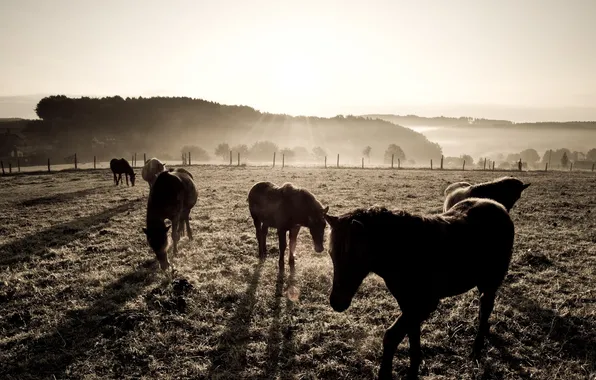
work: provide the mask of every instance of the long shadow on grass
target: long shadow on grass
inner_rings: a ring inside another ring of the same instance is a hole
[[[255,296],[262,272],[264,262],[262,259],[255,268],[250,280],[244,296],[240,301],[233,316],[229,319],[225,331],[219,338],[219,343],[217,348],[211,355],[211,366],[206,376],[207,379],[228,378],[231,374],[233,378],[237,378],[239,372],[246,367],[247,361],[246,359],[247,347],[250,340],[249,329],[255,302],[256,304]]]
[[[290,351],[290,345],[292,338],[293,331],[291,323],[291,316],[293,309],[293,303],[290,299],[286,298],[285,312],[288,320],[282,323],[281,306],[281,299],[284,298],[283,292],[284,278],[284,270],[278,272],[276,284],[275,302],[273,308],[272,324],[269,331],[269,335],[267,341],[267,357],[268,357],[266,370],[264,379],[276,379],[279,372],[279,379],[291,378],[291,374],[289,370],[283,370],[287,367],[290,367],[289,362],[292,358]],[[290,266],[290,271],[287,289],[289,290],[295,285],[295,268]]]
[[[511,333],[515,335],[518,341],[526,342],[528,346],[526,350],[533,360],[538,361],[545,356],[583,361],[596,370],[596,319],[593,315],[583,317],[570,315],[562,316],[554,310],[542,307],[539,303],[523,294],[521,290],[510,288],[502,299],[512,307],[520,311],[526,317],[515,322],[524,328],[511,330]],[[502,338],[491,333],[489,340],[500,352],[501,360],[509,364],[514,368],[520,367],[522,363],[527,367],[527,360],[516,357],[508,351],[511,345]],[[534,337],[530,337],[523,331],[537,331]],[[593,300],[586,300],[586,302],[593,302]]]
[[[105,185],[100,187],[96,187],[78,190],[73,192],[61,193],[48,196],[41,197],[29,199],[21,202],[17,205],[20,206],[29,207],[33,206],[66,202],[93,194],[105,192],[108,189],[114,187],[112,186]]]
[[[76,362],[93,356],[98,344],[111,344],[120,336],[134,329],[136,325],[144,319],[145,315],[132,311],[124,312],[119,309],[129,300],[140,294],[146,286],[152,283],[155,271],[151,269],[141,269],[132,271],[105,287],[102,293],[102,297],[89,307],[81,310],[74,310],[67,313],[64,317],[64,322],[44,336],[34,338],[28,337],[0,346],[0,350],[13,351],[12,360],[5,361],[0,368],[0,378],[64,378],[69,376],[67,371],[69,366]],[[139,267],[143,268],[155,260],[149,260]]]
[[[0,266],[7,265],[14,265],[20,262],[25,262],[29,261],[36,256],[43,256],[46,252],[47,247],[55,248],[63,246],[77,238],[84,236],[88,231],[94,227],[108,222],[110,218],[116,215],[130,210],[141,202],[144,198],[140,197],[116,207],[110,208],[100,213],[77,219],[64,223],[59,224],[9,243],[0,246]]]

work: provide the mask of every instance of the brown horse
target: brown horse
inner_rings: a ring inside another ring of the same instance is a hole
[[[151,187],[148,200],[146,226],[143,230],[150,246],[155,253],[162,270],[166,270],[169,266],[167,251],[167,233],[170,227],[165,225],[165,219],[170,220],[172,229],[173,253],[177,254],[177,244],[184,231],[184,227],[186,223],[186,229],[189,239],[193,239],[190,223],[190,213],[197,201],[198,195],[196,187],[191,175],[185,170],[179,168],[159,173]]]
[[[523,191],[530,186],[530,182],[525,184],[519,179],[512,177],[502,177],[489,182],[472,185],[466,182],[459,182],[449,185],[445,191],[446,198],[444,204],[443,211],[445,212],[458,202],[467,198],[485,198],[494,200],[503,205],[509,212],[515,204],[520,198]]]
[[[331,227],[330,254],[333,264],[333,284],[329,302],[335,311],[342,312],[348,309],[354,296],[365,277],[372,272],[383,278],[389,290],[398,302],[402,313],[384,335],[382,359],[378,379],[391,379],[393,357],[400,342],[408,335],[410,347],[410,359],[409,378],[416,378],[422,358],[420,343],[421,324],[437,307],[441,299],[464,293],[476,286],[480,292],[479,327],[472,352],[474,356],[478,356],[484,344],[484,339],[489,330],[488,320],[494,306],[495,296],[505,277],[510,263],[514,238],[514,226],[507,211],[501,204],[489,199],[471,198],[458,203],[445,213],[431,216],[412,215],[404,211],[392,212],[384,208],[357,209],[339,217],[324,215]]]
[[[324,232],[326,225],[324,214],[328,211],[328,207],[324,209],[319,201],[306,189],[295,187],[289,183],[278,186],[270,182],[258,182],[250,190],[248,196],[249,209],[255,226],[260,258],[264,259],[266,255],[266,239],[269,227],[276,228],[279,240],[279,267],[283,269],[286,244],[286,234],[289,230],[290,248],[289,264],[293,267],[295,262],[295,252],[298,235],[301,227],[309,228],[313,241],[315,251],[319,253],[323,251]]]
[[[126,181],[127,187],[129,184],[128,179],[129,175],[133,187],[135,184],[135,174],[132,168],[127,160],[123,158],[119,159],[113,158],[110,162],[110,168],[113,173],[115,185],[122,183],[122,174],[125,174]]]

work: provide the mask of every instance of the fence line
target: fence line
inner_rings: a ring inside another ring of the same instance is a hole
[[[480,161],[478,165],[467,169],[465,160],[462,161],[462,166],[459,168],[454,167],[452,162],[446,169],[445,165],[444,156],[442,156],[439,168],[435,168],[433,159],[430,159],[429,167],[412,166],[403,168],[410,170],[428,170],[457,171],[464,171],[468,170],[475,171],[500,171],[504,172],[523,171],[519,162],[516,168],[501,168],[497,169],[495,161],[488,162],[487,157]],[[317,167],[327,169],[327,156],[325,156],[321,167],[321,161],[315,162],[312,165],[304,162],[293,165],[291,162],[287,165],[285,161],[285,153],[282,153],[282,163],[281,168],[290,167]],[[340,154],[337,154],[336,168],[365,168],[364,156],[360,160],[360,165],[355,165],[355,161],[340,166]],[[390,163],[368,166],[369,169],[395,169],[395,154],[392,154]],[[0,160],[0,164],[2,171],[2,175],[10,174],[14,174],[12,170],[14,162]],[[31,172],[30,168],[41,168],[38,166],[21,166],[20,158],[16,157],[16,164],[17,172]],[[181,165],[192,165],[192,159],[191,152],[182,153],[182,160]],[[596,171],[596,161],[590,167],[585,165],[575,170],[581,172],[592,172]],[[80,165],[80,159],[76,152],[70,159],[74,159],[74,169],[79,169]],[[68,164],[58,164],[56,171],[73,168],[73,166],[68,167]],[[547,161],[543,170],[537,169],[526,169],[527,172],[536,171],[541,171],[548,172],[549,166]],[[93,169],[102,168],[97,161],[97,157],[93,155]],[[131,156],[133,167],[137,165],[136,158],[138,154],[134,153]],[[48,173],[52,172],[51,161],[49,157],[47,160],[47,169]],[[574,162],[570,162],[568,172],[574,172]],[[241,161],[240,152],[237,152],[237,166],[240,166]],[[276,151],[273,155],[272,167],[275,168],[276,163]],[[402,169],[401,164],[401,160],[398,156],[397,163],[397,169]],[[262,162],[255,162],[250,166],[257,167],[262,166]],[[230,160],[229,164],[232,165],[232,151],[230,151]],[[90,163],[86,163],[86,167],[81,169],[90,169]],[[557,171],[566,171],[567,168],[560,167]],[[212,162],[203,164],[219,166]],[[103,162],[104,169],[108,162]],[[146,152],[142,156],[146,159]],[[173,161],[170,165],[177,165]],[[487,169],[486,163],[490,164]],[[70,165],[73,165],[72,160]]]

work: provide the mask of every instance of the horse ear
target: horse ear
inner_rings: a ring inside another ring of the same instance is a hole
[[[166,234],[168,232],[171,226],[172,225],[167,225],[165,228]]]
[[[530,186],[531,184],[532,183],[527,183],[522,186],[522,190],[524,190]]]
[[[338,223],[338,217],[330,215],[325,213],[324,216],[325,219],[332,229],[336,227]]]

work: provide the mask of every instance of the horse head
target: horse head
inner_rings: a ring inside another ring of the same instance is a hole
[[[348,309],[354,296],[365,277],[369,274],[370,269],[365,256],[366,246],[365,225],[360,221],[351,217],[339,217],[325,214],[325,219],[331,228],[331,233],[329,247],[329,253],[331,257],[334,269],[333,274],[333,283],[330,298],[331,307],[338,312],[342,312]]]
[[[324,236],[326,225],[324,216],[328,213],[329,208],[328,206],[325,208],[317,209],[316,215],[310,215],[308,223],[309,223],[308,227],[312,237],[315,251],[319,253],[323,252],[324,248]]]

